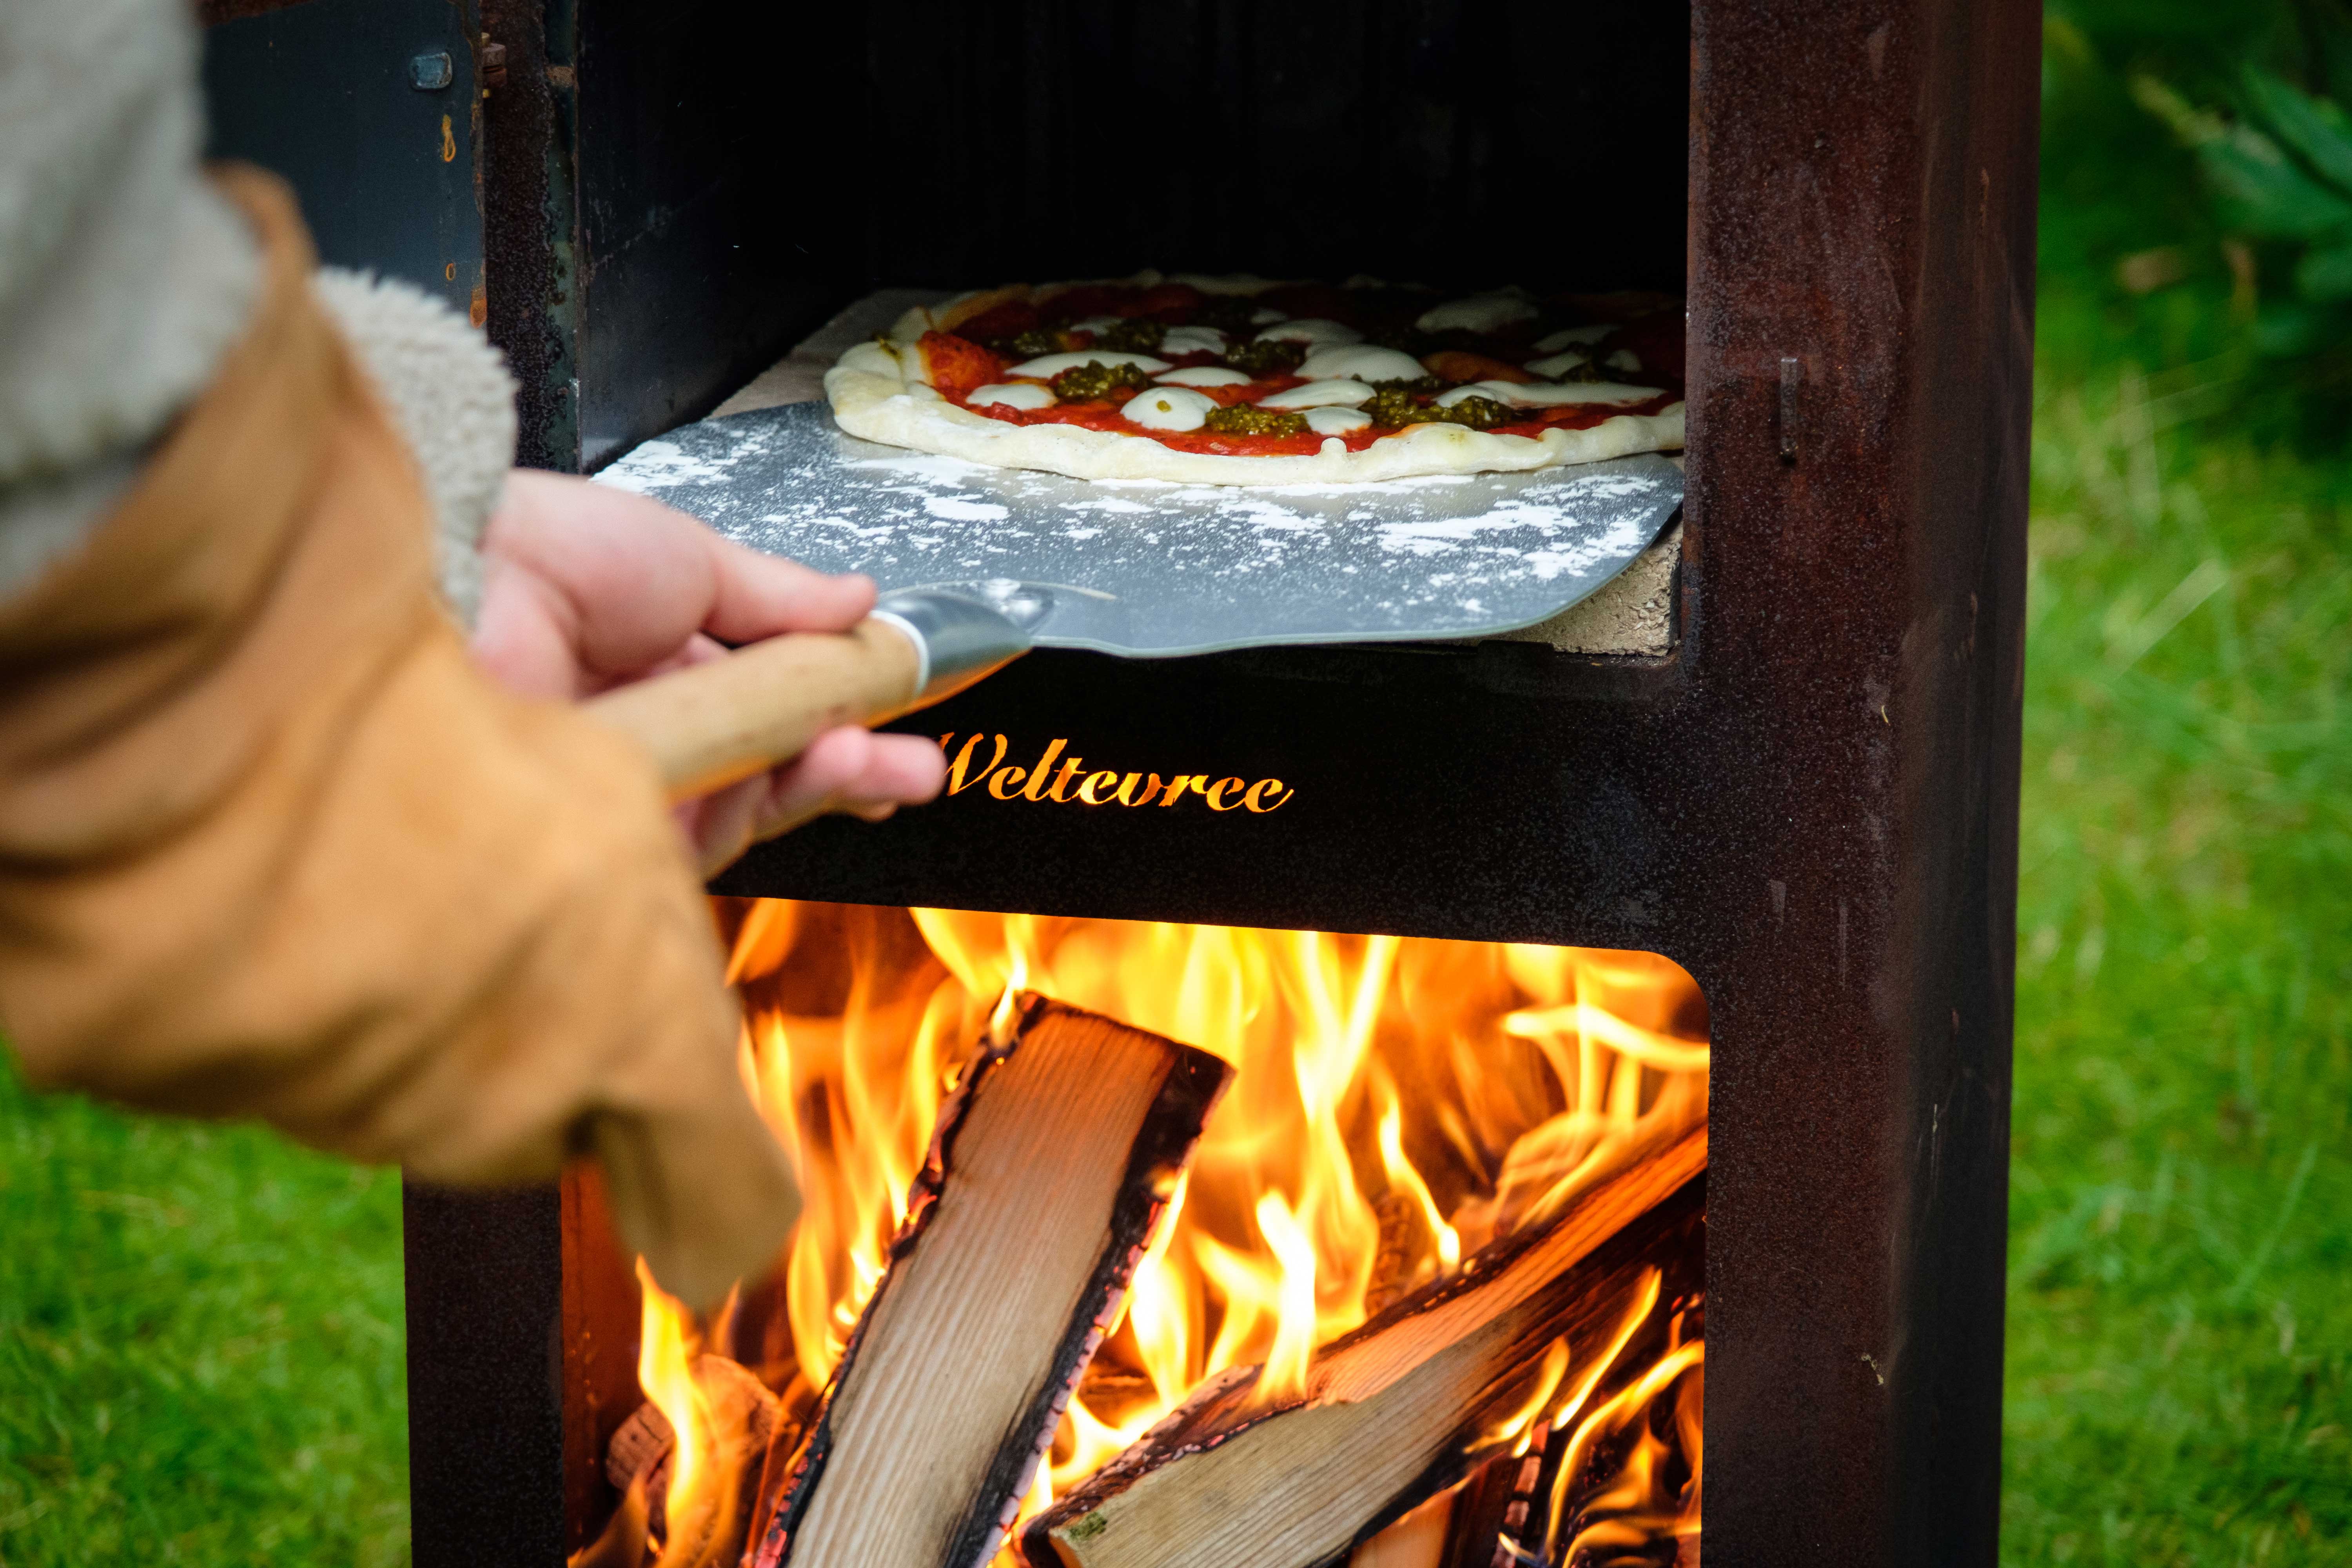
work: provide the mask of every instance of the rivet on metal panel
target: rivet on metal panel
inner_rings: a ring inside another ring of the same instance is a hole
[[[1779,362],[1780,384],[1779,408],[1779,453],[1783,464],[1794,464],[1798,455],[1799,390],[1801,374],[1801,360],[1795,356],[1781,356]]]
[[[445,50],[419,52],[409,61],[409,76],[412,87],[418,90],[430,91],[445,89],[454,82],[454,62],[450,54]]]
[[[479,81],[487,95],[488,89],[504,85],[508,71],[506,46],[491,41],[485,33],[481,36],[478,57],[478,73]]]

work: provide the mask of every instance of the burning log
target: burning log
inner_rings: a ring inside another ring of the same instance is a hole
[[[1702,1235],[1706,1132],[1703,1124],[1587,1189],[1560,1211],[1488,1245],[1455,1276],[1416,1290],[1319,1352],[1301,1396],[1258,1391],[1256,1367],[1213,1378],[1161,1423],[1025,1529],[1021,1550],[1034,1568],[1184,1568],[1191,1564],[1291,1568],[1331,1561],[1462,1476],[1475,1443],[1514,1410],[1533,1417],[1528,1396],[1544,1366],[1582,1368],[1622,1333],[1626,1307],[1650,1274],[1696,1246]]]
[[[1664,1268],[1654,1310],[1628,1326],[1615,1354],[1599,1368],[1588,1367],[1573,1406],[1535,1422],[1519,1451],[1497,1455],[1478,1465],[1456,1492],[1444,1553],[1433,1568],[1507,1568],[1555,1561],[1556,1494],[1570,1484],[1561,1472],[1580,1430],[1611,1418],[1629,1388],[1653,1375],[1675,1346],[1696,1336],[1703,1314],[1704,1258],[1695,1252],[1675,1258]]]
[[[661,1568],[723,1568],[740,1558],[756,1497],[753,1483],[780,1424],[781,1402],[751,1372],[727,1357],[707,1354],[694,1358],[691,1372],[716,1448],[706,1461],[713,1471],[679,1500],[677,1519],[668,1517],[677,1450],[675,1428],[654,1403],[644,1404],[616,1431],[607,1449],[607,1476],[624,1494],[623,1504],[599,1540],[572,1557],[570,1568],[639,1568],[647,1541],[659,1541]]]
[[[807,1436],[789,1458],[774,1452],[762,1488],[774,1500],[757,1534],[756,1567],[891,1564],[893,1568],[970,1568],[996,1552],[1077,1382],[1117,1315],[1129,1279],[1229,1072],[1216,1057],[1062,1004],[1024,994],[997,1041],[971,1065],[946,1107],[884,1277],[860,1319]]]
[[[1526,1455],[1498,1454],[1477,1467],[1456,1494],[1443,1552],[1433,1560],[1435,1568],[1512,1568],[1514,1562],[1542,1561],[1540,1540],[1544,1521],[1538,1517],[1549,1496],[1548,1485],[1556,1468],[1558,1451],[1548,1423],[1538,1422]],[[1536,1549],[1530,1552],[1527,1542],[1530,1533],[1538,1537]]]
[[[1432,1497],[1357,1546],[1348,1560],[1348,1568],[1443,1568],[1443,1555],[1450,1542],[1454,1512],[1463,1489],[1458,1488]]]

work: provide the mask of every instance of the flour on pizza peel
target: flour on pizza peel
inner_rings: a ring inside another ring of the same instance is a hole
[[[999,289],[908,311],[884,338],[852,348],[825,376],[825,389],[840,426],[860,437],[1002,467],[1042,469],[1077,477],[1221,484],[1322,483],[1531,469],[1683,446],[1680,302],[1654,295],[1535,297],[1513,289],[1462,298],[1372,284],[1329,285],[1146,273],[1123,280]]]

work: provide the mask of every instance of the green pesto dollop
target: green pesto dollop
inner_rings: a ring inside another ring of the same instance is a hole
[[[1125,352],[1156,353],[1164,339],[1168,329],[1164,323],[1148,319],[1137,318],[1123,321],[1107,329],[1097,337],[1097,343],[1103,347]]]
[[[1108,364],[1090,363],[1071,368],[1052,378],[1050,384],[1057,399],[1066,403],[1128,397],[1150,386],[1150,375],[1133,364]]]
[[[1202,421],[1206,428],[1225,435],[1266,436],[1283,437],[1304,434],[1307,427],[1303,416],[1296,413],[1268,409],[1246,404],[1222,406],[1208,413]]]
[[[1363,406],[1377,426],[1393,429],[1418,423],[1454,423],[1483,431],[1526,417],[1492,398],[1473,395],[1446,407],[1419,402],[1403,384],[1388,384]]]
[[[1261,379],[1295,371],[1304,360],[1307,352],[1305,344],[1286,340],[1254,340],[1233,344],[1223,355],[1225,364]]]
[[[1012,337],[990,340],[984,345],[1000,356],[1015,362],[1065,351],[1067,346],[1061,333],[1047,328],[1035,328]]]
[[[1431,406],[1427,412],[1430,416],[1475,429],[1484,430],[1522,420],[1527,417],[1495,399],[1475,395],[1461,400],[1446,407]]]
[[[1454,384],[1443,377],[1433,374],[1427,374],[1417,378],[1378,381],[1371,384],[1377,391],[1395,389],[1410,394],[1433,395],[1443,392]]]

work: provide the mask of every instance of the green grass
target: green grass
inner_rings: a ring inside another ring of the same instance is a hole
[[[256,1129],[199,1127],[129,1119],[78,1100],[35,1098],[0,1066],[0,1563],[390,1564],[407,1561],[405,1412],[397,1177],[320,1160]]]
[[[2290,1564],[2352,1562],[2352,560],[2346,548],[2352,465],[2264,454],[2210,415],[2229,398],[2193,365],[2149,382],[2128,369],[2095,369],[2043,395],[2037,412],[2023,816],[2003,1559],[2015,1564]]]

